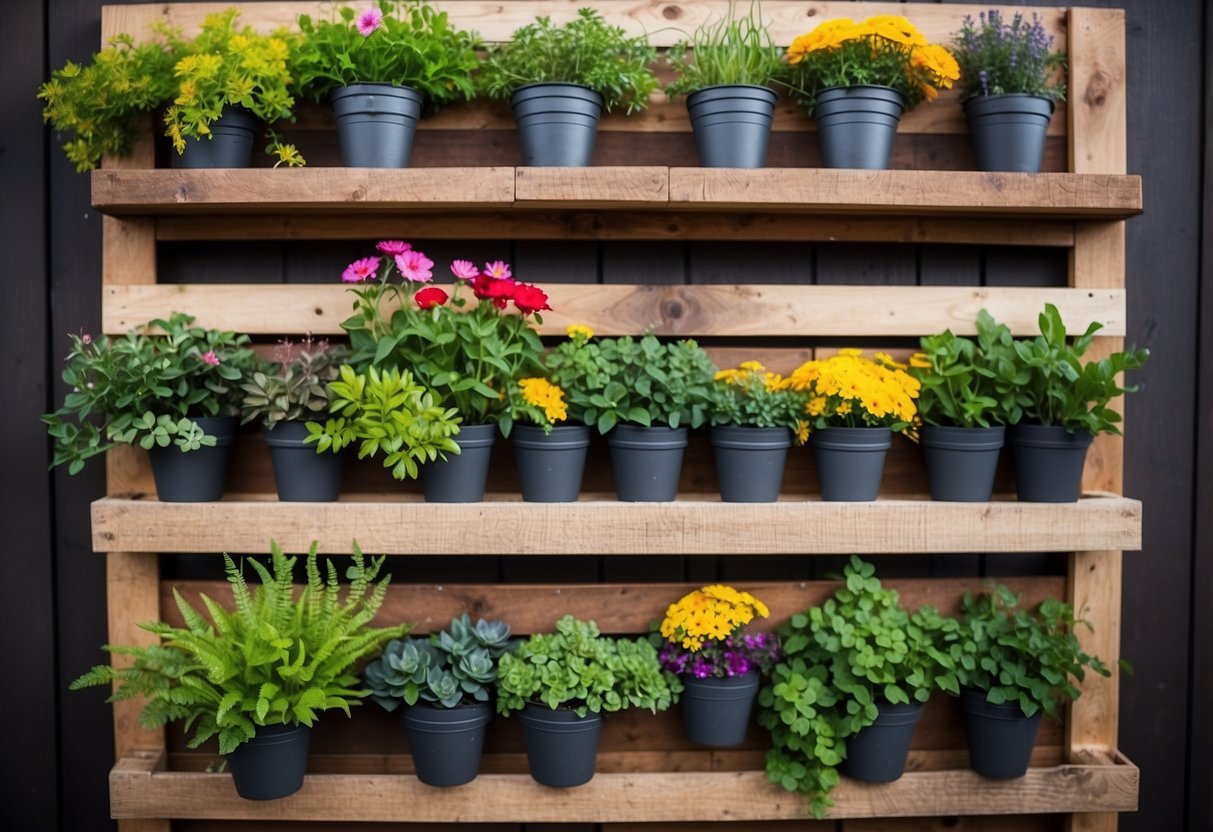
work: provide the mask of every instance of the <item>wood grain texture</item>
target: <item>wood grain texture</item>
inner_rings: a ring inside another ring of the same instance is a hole
[[[984,308],[1018,335],[1036,334],[1038,313],[1045,302],[1055,303],[1072,329],[1085,328],[1085,322],[1101,321],[1110,335],[1125,331],[1124,289],[1071,289],[891,286],[865,295],[862,305],[856,305],[854,285],[639,285],[545,284],[553,310],[544,313],[540,334],[563,336],[569,324],[588,324],[597,335],[638,334],[649,328],[658,335],[744,337],[785,336],[917,336],[950,328],[957,334],[974,335],[977,313]],[[105,286],[103,301],[103,327],[107,334],[119,334],[177,310],[188,310],[200,325],[259,335],[312,332],[317,335],[342,335],[341,322],[349,316],[353,299],[339,282],[328,285],[256,285],[244,284]]]
[[[1076,8],[1070,9],[1068,106],[1071,128],[1070,132],[1071,170],[1077,173],[1124,173],[1127,161],[1127,117],[1125,25],[1125,11],[1121,9]]]
[[[610,167],[515,168],[514,206],[519,208],[532,207],[547,208],[572,207],[587,204],[602,208],[661,205],[669,202],[669,170],[663,167],[609,166]]]
[[[722,503],[715,499],[681,500],[671,503],[623,503],[583,495],[582,502],[567,504],[530,504],[511,499],[472,504],[431,504],[386,494],[381,502],[281,503],[274,500],[228,500],[212,503],[188,504],[108,497],[93,505],[93,543],[95,551],[261,552],[272,537],[287,551],[306,551],[312,540],[320,540],[323,552],[345,552],[354,538],[367,551],[400,554],[731,554],[735,555],[972,552],[976,540],[983,551],[1065,551],[1099,549],[1131,550],[1140,547],[1140,502],[1116,496],[1087,497],[1073,504],[993,503],[934,503],[924,500],[880,500],[870,503],[830,503],[793,498],[770,504]],[[401,535],[401,528],[425,528],[425,535]]]

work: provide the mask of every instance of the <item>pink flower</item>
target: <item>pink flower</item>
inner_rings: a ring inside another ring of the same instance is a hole
[[[213,350],[207,352],[201,356],[201,360],[206,363],[213,366],[217,366],[221,363]]]
[[[357,19],[356,24],[359,32],[366,38],[379,28],[382,23],[383,17],[382,11],[377,7],[372,7],[360,15]]]
[[[81,337],[82,343],[86,345],[91,344],[92,340],[92,336],[88,333],[84,333]]]
[[[392,256],[411,250],[412,247],[410,243],[396,240],[397,241],[382,241],[377,244],[376,249],[382,253]]]
[[[381,257],[371,256],[354,261],[342,272],[342,280],[346,283],[360,283],[375,279],[380,266]]]
[[[451,271],[456,278],[463,280],[471,280],[477,277],[479,273],[471,261],[465,260],[453,260],[450,266]]]
[[[503,261],[498,260],[485,264],[484,274],[489,277],[495,279],[506,279],[512,277],[510,266]]]
[[[410,250],[394,256],[395,263],[404,279],[414,282],[429,282],[432,278],[433,262],[420,251]]]
[[[414,301],[421,310],[428,310],[435,306],[439,306],[445,304],[449,298],[448,294],[442,289],[436,286],[430,286],[418,291],[414,297]]]

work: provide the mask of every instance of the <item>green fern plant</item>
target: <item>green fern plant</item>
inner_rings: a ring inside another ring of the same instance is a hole
[[[227,577],[233,591],[234,609],[230,611],[204,594],[200,596],[210,621],[173,589],[185,627],[158,622],[139,625],[160,637],[160,643],[142,647],[104,646],[109,653],[134,658],[131,667],[97,666],[71,683],[72,690],[119,682],[108,702],[124,701],[139,696],[147,698],[139,723],[150,731],[177,720],[194,733],[188,744],[191,749],[217,735],[220,754],[228,754],[254,736],[258,726],[313,724],[319,712],[336,708],[350,715],[350,708],[371,692],[361,687],[353,665],[409,631],[410,624],[376,628],[368,626],[382,605],[391,576],[377,579],[384,557],[366,560],[355,542],[344,599],[336,568],[329,560],[325,579],[317,563],[317,544],[313,542],[306,559],[306,584],[296,600],[292,576],[297,557],[286,557],[276,543],[271,543],[271,568],[250,560],[262,583],[251,590],[235,560],[224,554]]]

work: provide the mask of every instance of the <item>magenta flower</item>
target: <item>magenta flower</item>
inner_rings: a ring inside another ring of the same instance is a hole
[[[485,276],[495,279],[505,279],[513,277],[509,265],[503,261],[498,260],[490,263],[486,263],[484,271]]]
[[[201,360],[206,363],[213,366],[217,366],[221,363],[213,350],[207,352],[201,356]]]
[[[377,250],[386,255],[393,256],[409,251],[412,247],[410,243],[396,240],[392,241],[381,241],[376,245]]]
[[[462,280],[472,280],[480,274],[471,261],[465,260],[455,260],[451,263],[450,268],[455,277]]]
[[[403,278],[412,282],[429,282],[432,278],[433,261],[420,252],[411,250],[395,255],[394,260]]]
[[[373,7],[362,13],[357,19],[356,24],[361,35],[367,37],[379,28],[382,23],[383,17],[382,11],[377,7]]]
[[[381,257],[371,256],[354,261],[342,272],[342,281],[346,283],[362,283],[375,278],[380,267]]]

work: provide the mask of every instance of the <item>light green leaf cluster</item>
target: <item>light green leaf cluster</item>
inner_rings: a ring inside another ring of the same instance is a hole
[[[685,95],[711,86],[724,85],[744,85],[767,86],[785,73],[786,66],[783,60],[783,50],[775,45],[762,18],[761,9],[757,2],[752,2],[746,16],[737,15],[734,3],[730,2],[726,13],[701,25],[689,38],[667,51],[666,60],[677,75],[677,79],[666,87],[666,94],[672,96]]]
[[[259,418],[267,429],[286,421],[295,421],[328,413],[331,402],[328,383],[338,380],[340,367],[348,357],[348,349],[343,345],[333,345],[326,340],[314,341],[309,337],[296,346],[285,340],[277,348],[274,362],[263,371],[258,369],[241,387],[244,392],[242,424]]]
[[[984,308],[977,317],[977,340],[955,336],[950,330],[919,339],[922,352],[912,357],[909,371],[922,383],[917,408],[924,423],[935,426],[984,427],[1010,424],[1021,409],[1018,403],[1019,388],[1029,380],[1026,371],[1018,366],[1014,340],[1008,327],[996,323]]]

